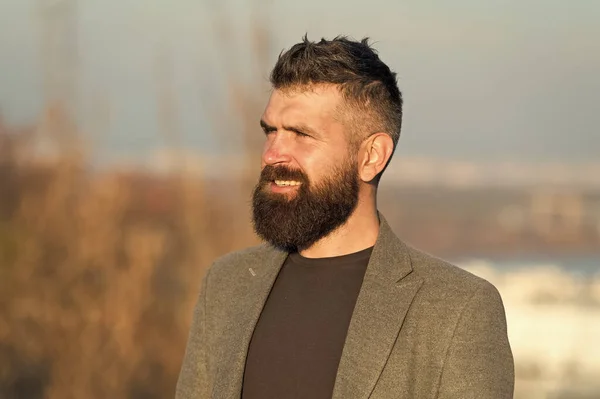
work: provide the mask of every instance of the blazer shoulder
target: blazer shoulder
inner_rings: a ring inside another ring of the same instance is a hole
[[[469,297],[479,291],[494,296],[498,294],[496,287],[490,282],[463,269],[445,260],[423,251],[407,245],[413,271],[415,273],[424,280],[424,284],[432,291],[443,292],[447,294],[451,293],[451,296],[464,298]]]

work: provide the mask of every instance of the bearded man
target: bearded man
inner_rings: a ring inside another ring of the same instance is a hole
[[[295,398],[317,399],[452,398],[502,399],[513,397],[514,375],[513,357],[507,337],[505,313],[501,297],[492,284],[446,262],[418,250],[398,239],[376,206],[378,182],[396,148],[400,134],[403,101],[393,72],[381,61],[366,39],[359,42],[343,37],[311,43],[307,38],[280,55],[271,75],[273,90],[260,122],[265,135],[261,175],[253,194],[253,224],[256,232],[266,244],[229,254],[215,261],[203,279],[176,391],[176,398],[278,399]]]

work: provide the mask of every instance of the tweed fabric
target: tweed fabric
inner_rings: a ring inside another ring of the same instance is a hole
[[[507,336],[505,312],[500,294],[492,284],[442,260],[411,247],[400,240],[392,231],[384,217],[380,215],[380,229],[351,320],[335,382],[332,399],[452,398],[469,399],[513,399],[514,381],[514,362]],[[274,281],[287,255],[266,244],[229,254],[215,261],[204,277],[194,314],[182,367],[176,390],[176,399],[240,399],[247,350],[255,326]]]

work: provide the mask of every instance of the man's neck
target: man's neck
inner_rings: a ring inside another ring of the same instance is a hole
[[[319,258],[340,256],[354,253],[373,246],[377,239],[379,232],[379,220],[377,211],[375,207],[359,206],[343,225],[327,236],[323,238],[309,248],[299,251],[301,255],[307,258]]]

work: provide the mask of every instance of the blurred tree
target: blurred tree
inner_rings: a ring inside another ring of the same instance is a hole
[[[157,124],[173,153],[175,169],[163,177],[142,172],[90,171],[90,152],[84,149],[73,109],[78,65],[76,63],[76,0],[42,1],[42,50],[49,61],[45,65],[46,108],[36,127],[17,135],[0,121],[0,398],[159,398],[173,395],[202,271],[219,255],[255,242],[248,216],[249,193],[258,175],[260,149],[263,137],[257,124],[268,94],[266,82],[260,75],[267,72],[272,41],[263,16],[268,7],[268,2],[255,1],[251,4],[250,35],[244,35],[251,59],[241,61],[234,58],[241,52],[233,39],[236,28],[219,1],[207,5],[215,15],[213,28],[221,58],[218,61],[226,72],[226,100],[215,105],[206,97],[206,104],[214,118],[215,137],[226,142],[241,133],[222,122],[235,118],[241,130],[242,152],[238,155],[241,169],[249,172],[234,184],[238,196],[230,181],[214,182],[185,172],[173,81],[173,60],[168,48],[161,48],[157,59]]]
[[[248,184],[253,184],[259,173],[259,159],[264,139],[259,127],[258,121],[264,109],[269,92],[268,74],[271,67],[274,44],[273,35],[269,28],[269,10],[271,6],[271,0],[250,0],[247,28],[242,23],[242,31],[227,12],[226,3],[214,0],[207,3],[212,13],[212,28],[219,58],[217,60],[219,69],[225,73],[226,79],[225,102],[215,106],[211,98],[207,98],[205,106],[210,110],[209,114],[216,129],[215,135],[225,142],[229,141],[238,142],[241,135],[242,152],[239,156],[241,168],[248,173],[243,177],[245,181],[244,190],[249,190]],[[232,114],[241,130],[233,129],[231,125],[223,122],[229,121]],[[235,32],[240,32],[243,39],[241,45],[236,40]]]

